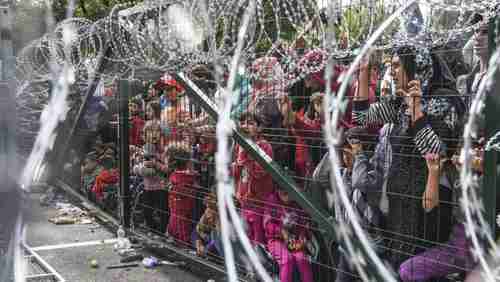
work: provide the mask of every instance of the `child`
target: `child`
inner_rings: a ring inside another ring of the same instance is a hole
[[[196,233],[195,244],[197,255],[202,257],[206,256],[207,252],[213,252],[215,248],[220,256],[223,252],[217,249],[218,245],[214,240],[213,232],[217,232],[220,228],[220,223],[218,213],[217,200],[217,196],[215,191],[211,191],[205,198],[204,203],[206,208],[201,218],[196,227]]]
[[[183,94],[184,94],[184,90],[180,84],[174,79],[168,79],[164,81],[165,93],[162,97],[164,105],[161,110],[162,131],[165,137],[161,139],[163,148],[174,142],[179,142],[183,140],[188,140],[192,139],[191,137],[184,128],[190,117],[190,110],[188,101]]]
[[[306,244],[309,237],[308,222],[306,215],[297,204],[293,203],[285,190],[278,188],[278,193],[273,193],[267,198],[263,222],[268,250],[279,265],[279,276],[281,282],[292,282],[294,267],[298,268],[302,282],[313,282],[311,264],[307,255]]]
[[[197,185],[196,181],[197,175],[190,167],[191,148],[185,143],[176,143],[168,146],[166,153],[167,170],[172,172],[169,177],[169,184],[170,188],[168,196],[168,203],[170,215],[167,231],[169,236],[183,244],[190,245],[190,241],[192,230],[193,221],[192,217],[195,204],[196,190]]]
[[[153,230],[158,231],[163,233],[167,222],[166,190],[162,177],[165,172],[162,165],[161,160],[160,138],[161,134],[160,123],[160,105],[156,102],[151,102],[147,106],[146,113],[148,120],[145,125],[142,133],[144,142],[143,151],[143,161],[137,165],[134,169],[135,174],[143,177],[144,185],[144,192],[142,196],[144,215],[147,227]],[[154,212],[158,212],[160,216],[160,223],[155,223],[153,217]]]
[[[143,141],[140,134],[146,122],[141,118],[139,113],[141,105],[140,100],[134,98],[130,100],[129,105],[129,116],[130,114],[129,121],[130,125],[129,136],[129,145],[139,146],[143,146]]]
[[[113,210],[115,209],[117,204],[115,196],[117,192],[118,185],[119,179],[119,172],[116,166],[116,161],[112,151],[108,153],[106,152],[98,158],[97,162],[103,166],[99,173],[96,177],[91,190],[95,196],[95,200],[106,208]]]
[[[218,210],[217,201],[216,186],[213,186],[205,198],[204,201],[206,208],[201,218],[196,227],[194,234],[193,233],[197,256],[205,257],[207,253],[216,254],[220,257],[224,257],[224,252],[222,240],[220,220]],[[237,264],[246,267],[247,274],[251,274],[253,270],[248,267],[248,259],[242,246],[235,237],[235,232],[230,228],[230,239]]]
[[[236,194],[242,210],[242,214],[248,228],[248,237],[253,242],[264,243],[264,233],[262,225],[262,218],[263,204],[265,200],[274,190],[274,184],[271,175],[264,170],[256,161],[251,159],[247,152],[241,147],[237,145],[235,148],[235,153],[236,159],[233,163],[233,174],[236,184]],[[243,113],[240,118],[240,127],[243,134],[253,141],[271,158],[273,158],[273,153],[271,145],[264,139],[260,136],[261,126],[260,120],[254,115],[250,113]]]
[[[465,216],[459,204],[454,209],[455,224],[449,239],[446,243],[428,250],[420,254],[405,261],[399,268],[399,275],[403,281],[427,281],[434,278],[440,278],[453,273],[460,273],[467,269],[472,269],[474,263],[472,254],[470,251],[471,246],[465,232]],[[439,194],[438,190],[440,181],[441,167],[439,156],[434,154],[427,154],[426,159],[429,173],[426,190],[423,200],[423,207],[428,210],[433,208],[439,204]],[[476,145],[472,159],[472,169],[477,176],[481,177],[483,173],[483,160],[484,148],[482,143]],[[457,168],[457,172],[451,181],[455,186],[454,196],[457,204],[461,202],[460,198],[462,194],[458,174],[461,164],[459,160],[459,156],[455,155],[452,159]]]
[[[94,184],[96,177],[102,172],[103,168],[98,161],[96,152],[90,152],[86,157],[83,164],[81,168],[81,186],[82,192],[90,198],[91,194],[91,190]]]
[[[312,173],[311,171],[315,165],[319,162],[319,152],[312,152],[314,147],[314,151],[319,151],[315,148],[320,147],[322,140],[322,131],[321,131],[323,115],[323,106],[322,104],[324,93],[316,92],[310,96],[310,103],[307,111],[305,114],[301,112],[296,115],[294,125],[292,129],[293,135],[296,135],[296,148],[295,152],[296,156],[295,161],[295,170],[299,178],[298,182],[303,182],[302,178],[306,178]],[[312,157],[316,154],[316,158]]]
[[[377,231],[384,228],[383,221],[384,217],[379,207],[381,190],[383,186],[384,172],[384,166],[387,147],[383,142],[376,147],[374,155],[370,160],[363,151],[363,147],[370,142],[372,138],[365,129],[354,127],[347,131],[346,138],[342,153],[344,168],[342,173],[346,187],[346,192],[353,207],[359,221],[371,238],[372,243],[379,247],[377,251],[381,251],[382,235]],[[348,259],[349,255],[340,247],[341,254],[339,258],[337,277],[336,282],[358,281],[354,270]],[[350,225],[349,218],[344,206],[339,203],[337,203],[336,217],[338,221]]]
[[[211,187],[215,182],[215,170],[214,155],[216,147],[216,144],[214,136],[213,127],[212,129],[195,133],[200,134],[197,141],[193,147],[192,157],[193,159],[193,168],[200,176],[199,183],[201,187]],[[205,189],[199,189],[194,212],[194,220],[198,221],[200,218],[204,208],[203,203],[203,199],[208,191]]]

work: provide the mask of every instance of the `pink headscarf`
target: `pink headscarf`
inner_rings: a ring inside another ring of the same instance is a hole
[[[308,51],[304,56],[298,63],[298,69],[302,77],[308,77],[317,82],[324,87],[326,87],[327,82],[325,79],[324,71],[326,67],[328,59],[328,54],[324,49],[319,48]],[[333,76],[331,80],[331,91],[337,91],[341,84],[337,81],[339,76],[345,71],[345,67],[338,65],[333,65]]]
[[[267,95],[277,96],[284,95],[285,91],[285,75],[279,62],[277,58],[273,57],[263,57],[254,61],[250,69],[251,71],[251,76],[257,81],[264,84],[259,86],[258,89],[254,84],[253,94],[257,96],[269,96]]]

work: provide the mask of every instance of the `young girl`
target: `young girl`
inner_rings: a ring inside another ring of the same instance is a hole
[[[193,223],[193,211],[195,204],[196,192],[197,182],[196,184],[197,175],[190,167],[190,159],[191,155],[189,146],[185,143],[176,143],[168,146],[166,153],[167,170],[172,172],[169,177],[169,184],[170,188],[168,196],[168,201],[170,216],[167,229],[168,235],[172,237],[179,243],[190,245],[190,241]]]
[[[248,228],[248,237],[253,242],[264,243],[264,232],[262,226],[262,220],[263,204],[265,200],[274,190],[274,184],[271,175],[264,170],[255,160],[252,160],[245,150],[239,146],[236,146],[235,151],[236,160],[233,163],[233,174],[236,184],[237,189],[236,194],[241,206],[243,216]],[[260,135],[261,126],[260,121],[255,115],[249,113],[245,113],[241,116],[240,123],[241,131],[249,138],[253,140],[269,157],[273,159],[273,152],[270,144],[264,139]]]
[[[319,162],[319,156],[313,157],[315,152],[311,152],[313,148],[311,145],[316,145],[313,147],[319,147],[322,141],[322,136],[321,129],[323,117],[323,110],[322,102],[324,93],[316,92],[310,96],[310,102],[308,111],[304,114],[300,113],[295,116],[295,121],[291,132],[296,136],[295,165],[295,170],[299,179],[299,183],[302,182],[302,178],[308,177],[312,172],[315,163]],[[315,158],[317,162],[313,162]]]
[[[306,243],[309,237],[308,222],[306,215],[297,204],[293,203],[289,197],[288,192],[278,188],[278,193],[273,193],[267,198],[263,222],[268,249],[279,266],[279,274],[281,282],[292,282],[293,273],[295,266],[299,270],[302,282],[313,282],[311,264],[306,253]]]

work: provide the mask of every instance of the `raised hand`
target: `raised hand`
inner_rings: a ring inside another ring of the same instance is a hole
[[[426,153],[425,158],[427,165],[427,167],[429,171],[438,172],[440,172],[440,170],[442,166],[440,159],[440,156],[437,154],[427,154]]]

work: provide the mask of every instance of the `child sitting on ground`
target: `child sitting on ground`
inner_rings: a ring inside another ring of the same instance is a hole
[[[195,241],[196,251],[197,255],[203,257],[207,255],[207,252],[214,252],[216,249],[220,256],[222,253],[216,248],[218,247],[214,239],[214,232],[218,231],[220,227],[220,224],[217,207],[217,196],[215,192],[216,191],[212,191],[205,197],[204,202],[206,208],[201,218],[196,227],[196,235]]]

